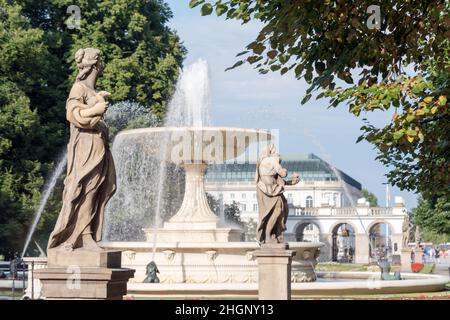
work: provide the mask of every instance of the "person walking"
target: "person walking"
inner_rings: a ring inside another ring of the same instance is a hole
[[[430,261],[430,262],[434,262],[435,256],[435,251],[433,247],[432,246],[428,252]]]

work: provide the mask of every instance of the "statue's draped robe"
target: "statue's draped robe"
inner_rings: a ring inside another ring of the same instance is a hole
[[[278,157],[270,156],[262,159],[257,163],[256,170],[257,199],[259,210],[259,224],[257,230],[257,240],[262,243],[270,241],[272,233],[278,239],[286,229],[286,222],[289,210],[287,201],[283,194],[285,182],[279,174],[279,173],[282,168],[278,161]],[[270,230],[270,234],[265,234],[266,230]],[[272,180],[272,183],[266,183],[271,180]]]
[[[67,119],[70,123],[70,138],[67,148],[67,175],[64,182],[63,205],[54,230],[51,234],[48,247],[53,248],[62,244],[70,238],[75,240],[74,247],[80,247],[79,242],[82,234],[91,232],[95,241],[101,241],[105,205],[116,191],[116,177],[114,164],[108,143],[108,128],[100,116],[88,117],[82,116],[81,110],[89,108],[97,103],[96,92],[77,81],[73,86],[66,104]]]

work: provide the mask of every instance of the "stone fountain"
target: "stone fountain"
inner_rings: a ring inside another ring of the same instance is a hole
[[[222,283],[258,283],[258,265],[253,253],[260,246],[255,242],[241,242],[242,230],[231,227],[222,219],[215,215],[208,204],[204,186],[204,176],[209,164],[219,163],[235,159],[247,154],[250,146],[268,144],[274,138],[268,130],[210,126],[208,111],[209,98],[208,94],[209,88],[207,65],[204,61],[199,61],[184,71],[179,81],[164,127],[136,129],[123,131],[116,136],[113,148],[113,153],[118,171],[118,194],[116,199],[124,199],[122,203],[108,207],[106,224],[121,210],[125,210],[129,216],[128,221],[145,221],[137,216],[135,211],[153,210],[157,222],[160,213],[168,204],[161,204],[162,183],[168,179],[166,169],[168,162],[183,167],[185,174],[185,189],[182,203],[175,215],[163,223],[154,223],[152,227],[141,225],[146,241],[114,241],[114,235],[106,237],[113,240],[103,241],[102,247],[113,250],[121,250],[123,265],[136,270],[134,281],[141,286],[158,286],[154,284],[140,283],[145,279],[146,266],[151,261],[155,261],[160,272],[158,276],[161,283],[199,283],[216,285]],[[322,243],[291,242],[288,247],[296,252],[292,265],[292,278],[294,282],[315,281],[316,277],[314,270]],[[136,205],[140,200],[135,195],[152,191],[157,193],[152,208]],[[150,159],[157,159],[160,165],[151,170],[145,168]],[[126,191],[132,183],[130,176],[141,181],[132,191]],[[137,233],[136,229],[128,230],[125,225],[123,238],[129,238],[129,234]],[[130,159],[135,158],[139,158],[130,164]],[[139,171],[130,175],[130,170]]]

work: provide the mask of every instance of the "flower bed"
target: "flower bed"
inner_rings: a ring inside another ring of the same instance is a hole
[[[435,264],[428,264],[416,263],[412,263],[411,266],[411,270],[415,273],[422,273],[429,274],[434,272]]]

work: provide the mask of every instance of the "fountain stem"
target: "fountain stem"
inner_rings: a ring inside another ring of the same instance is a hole
[[[210,208],[206,196],[204,184],[204,179],[207,167],[207,163],[185,163],[183,166],[186,173],[184,198],[181,206],[177,213],[170,219],[171,224],[179,222],[200,223],[204,222],[207,223],[215,223],[219,221],[219,219]]]

